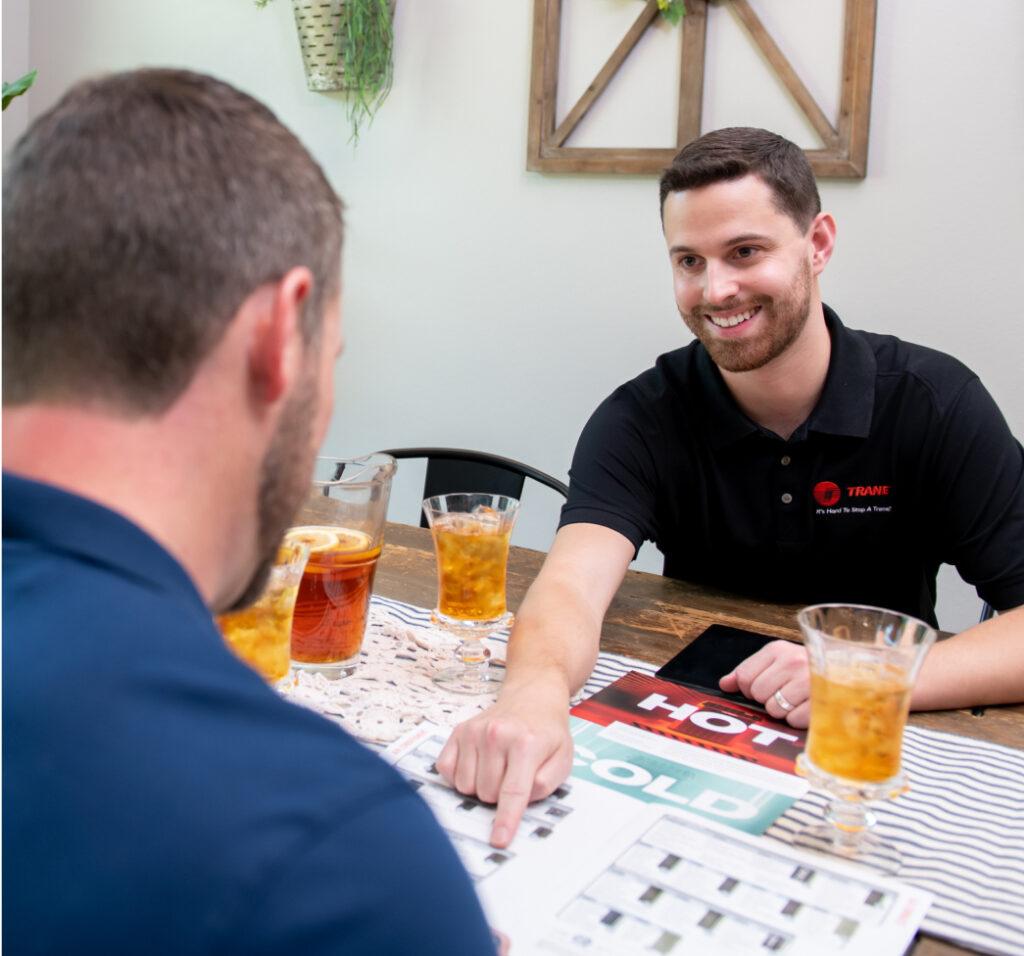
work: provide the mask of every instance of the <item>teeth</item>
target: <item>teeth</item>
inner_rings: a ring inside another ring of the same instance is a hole
[[[712,315],[707,316],[717,327],[726,328],[734,327],[751,318],[756,312],[759,307],[754,307],[744,312],[728,317],[723,317]]]

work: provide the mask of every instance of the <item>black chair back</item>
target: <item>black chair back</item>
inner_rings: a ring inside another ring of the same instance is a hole
[[[568,486],[548,474],[518,461],[493,454],[467,449],[424,447],[387,449],[382,452],[398,459],[427,458],[427,467],[423,494],[424,498],[456,492],[476,492],[505,495],[521,499],[525,480],[529,478],[549,487],[564,497],[568,496]],[[420,527],[427,527],[426,516],[421,516]]]

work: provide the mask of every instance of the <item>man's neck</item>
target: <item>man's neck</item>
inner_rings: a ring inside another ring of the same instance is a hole
[[[250,463],[248,476],[240,466],[231,474],[211,475],[209,462],[230,460],[220,448],[220,455],[212,454],[211,440],[223,442],[224,436],[207,435],[202,425],[176,415],[175,408],[157,420],[151,417],[127,418],[95,410],[67,406],[33,405],[4,408],[3,468],[22,476],[50,484],[104,505],[128,518],[161,544],[185,568],[208,606],[216,603],[233,585],[229,578],[235,564],[254,545],[238,537],[241,529],[255,527],[254,517],[246,512],[245,502],[256,502],[256,463]]]
[[[758,424],[787,440],[807,419],[820,398],[827,375],[831,353],[831,341],[820,302],[814,302],[810,316],[800,334],[783,353],[763,367],[747,372],[732,372],[721,370],[724,381],[745,414]]]

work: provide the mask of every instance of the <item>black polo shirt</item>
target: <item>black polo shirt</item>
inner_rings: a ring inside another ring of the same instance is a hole
[[[936,573],[941,563],[950,563],[998,610],[1024,604],[1024,453],[989,394],[969,368],[947,355],[888,336],[848,329],[826,305],[825,315],[832,342],[830,366],[821,398],[806,422],[787,441],[756,424],[740,410],[704,347],[698,341],[660,357],[655,366],[615,391],[595,412],[579,438],[570,473],[570,493],[559,524],[594,523],[620,532],[637,547],[651,539],[665,556],[664,574],[777,602],[808,603],[831,601],[878,604],[935,622]]]

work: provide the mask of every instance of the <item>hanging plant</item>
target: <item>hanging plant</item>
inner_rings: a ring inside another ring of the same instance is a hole
[[[395,0],[292,0],[296,23],[309,89],[320,92],[340,90],[348,94],[347,113],[351,130],[351,141],[357,142],[362,128],[370,123],[390,91],[392,83],[393,19]],[[255,0],[257,6],[263,8],[271,0]]]
[[[673,25],[678,24],[687,11],[684,0],[657,0],[659,10],[665,18]]]

